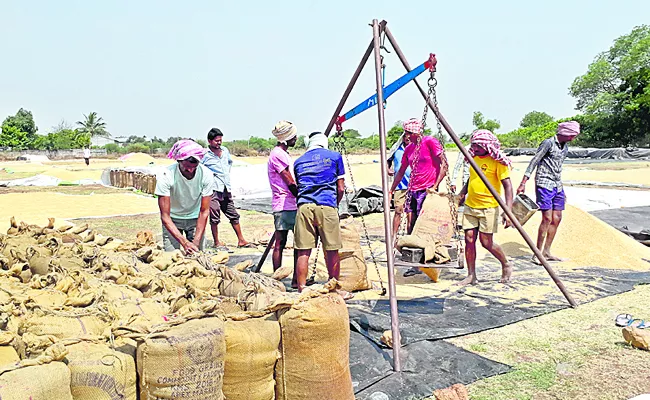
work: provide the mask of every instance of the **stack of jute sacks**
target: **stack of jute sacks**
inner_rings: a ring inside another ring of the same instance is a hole
[[[3,400],[22,399],[128,400],[145,399],[350,399],[354,398],[349,367],[349,319],[344,301],[334,290],[338,284],[334,280],[299,294],[288,294],[279,282],[260,274],[247,274],[225,266],[227,254],[186,258],[178,252],[166,253],[156,247],[151,232],[142,232],[135,240],[123,242],[95,234],[87,226],[55,228],[53,218],[46,227],[17,223],[13,218],[7,234],[0,234],[0,396]]]
[[[109,174],[110,185],[115,187],[124,188],[132,187],[145,193],[154,194],[156,183],[156,176],[137,171],[130,171],[123,169],[110,169]]]

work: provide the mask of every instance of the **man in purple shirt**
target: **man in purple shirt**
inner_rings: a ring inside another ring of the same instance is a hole
[[[275,241],[272,258],[274,272],[282,266],[282,254],[286,244],[289,230],[294,231],[297,209],[296,198],[298,191],[293,174],[293,162],[287,150],[295,145],[297,138],[297,129],[293,123],[286,121],[280,121],[275,126],[272,133],[278,140],[277,144],[271,152],[268,161],[268,175],[272,193],[272,208],[274,217],[275,233]],[[294,265],[297,258],[294,253]]]

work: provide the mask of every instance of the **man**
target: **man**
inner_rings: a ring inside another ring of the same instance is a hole
[[[218,233],[218,226],[220,222],[221,212],[228,218],[238,239],[238,247],[255,247],[244,239],[239,221],[240,217],[235,207],[231,192],[230,173],[233,162],[230,153],[227,148],[221,145],[223,140],[223,134],[221,130],[217,128],[212,128],[208,133],[207,137],[209,149],[201,163],[212,172],[214,177],[214,191],[210,205],[210,221],[212,234],[214,242],[214,247],[223,251],[229,251],[225,244],[219,240]]]
[[[579,122],[569,121],[558,124],[557,135],[542,142],[530,163],[516,193],[524,193],[526,183],[535,169],[538,168],[535,179],[536,195],[536,201],[542,213],[542,221],[538,229],[537,248],[541,250],[544,257],[550,261],[564,261],[560,258],[551,254],[551,247],[562,217],[562,213],[565,208],[566,197],[563,188],[561,176],[563,163],[568,153],[568,143],[577,137],[580,132]],[[533,262],[540,263],[538,259],[533,255]]]
[[[205,148],[191,140],[180,140],[174,144],[169,153],[168,157],[177,161],[158,174],[155,193],[158,197],[158,203],[161,215],[164,251],[172,251],[182,247],[186,254],[190,254],[203,250],[203,239],[210,209],[210,201],[213,190],[213,178],[209,170],[199,164],[205,153]]]
[[[411,222],[408,230],[409,234],[415,225],[428,191],[438,191],[439,186],[447,171],[447,164],[442,146],[436,138],[429,136],[422,136],[423,126],[420,120],[413,118],[403,123],[404,135],[408,137],[409,144],[405,149],[399,171],[395,177],[389,193],[393,194],[406,173],[406,168],[411,167],[410,181],[410,200],[405,205],[405,212],[412,213]]]
[[[322,241],[329,278],[339,278],[340,272],[340,259],[338,250],[342,248],[342,244],[338,212],[338,206],[343,196],[345,188],[344,181],[345,170],[341,154],[328,150],[328,139],[322,132],[314,132],[309,135],[307,152],[296,160],[294,166],[294,174],[296,178],[298,190],[297,202],[298,208],[296,219],[294,246],[297,252],[296,277],[299,292],[304,290],[308,273],[308,264],[311,250],[317,246],[318,238]],[[352,298],[352,294],[341,290],[339,292],[346,300]]]
[[[90,149],[91,148],[88,147],[84,148],[83,153],[84,160],[86,165],[88,166],[89,164],[91,154]]]
[[[293,162],[287,150],[295,145],[297,138],[297,128],[289,121],[280,121],[275,126],[272,133],[278,141],[276,145],[270,154],[268,162],[268,176],[272,192],[272,208],[274,217],[275,233],[275,240],[272,258],[274,272],[282,266],[282,254],[285,247],[289,231],[294,229],[297,209],[296,198],[298,191],[296,183],[292,174],[293,168]],[[294,265],[296,257],[294,253]]]
[[[422,122],[415,117],[403,123],[404,134],[409,143],[404,152],[401,164],[391,188],[390,193],[395,193],[395,189],[406,173],[406,169],[410,167],[411,171],[410,178],[410,186],[406,195],[405,212],[410,215],[407,230],[407,234],[411,233],[415,225],[428,192],[437,191],[442,180],[447,172],[447,162],[444,155],[444,149],[436,138],[429,136],[422,136],[423,128]],[[423,273],[419,268],[413,267],[406,271],[402,276],[407,277]]]
[[[407,167],[403,177],[396,187],[396,190],[393,194],[394,209],[393,226],[393,237],[396,238],[400,226],[406,200],[406,195],[409,183],[411,171],[410,167]],[[395,172],[400,170],[403,156],[406,146],[409,144],[407,135],[402,135],[398,141],[396,149],[388,159],[389,175],[394,176]],[[410,226],[411,213],[407,213],[407,227]]]
[[[465,233],[465,253],[469,276],[458,284],[461,285],[475,284],[478,282],[475,265],[476,259],[476,239],[478,235],[481,245],[501,262],[502,270],[501,284],[509,282],[512,270],[501,247],[493,241],[493,235],[497,230],[499,223],[499,204],[489,191],[474,169],[472,167],[468,181],[460,192],[460,203],[465,203],[462,226]],[[495,189],[501,194],[501,186],[504,187],[507,207],[512,208],[513,192],[510,176],[511,161],[500,149],[500,143],[497,137],[489,130],[481,129],[473,132],[469,152],[477,164]],[[511,225],[504,215],[503,220],[506,228]]]

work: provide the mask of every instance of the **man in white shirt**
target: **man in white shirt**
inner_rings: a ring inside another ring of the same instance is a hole
[[[210,210],[210,202],[213,191],[214,178],[209,170],[199,163],[207,150],[192,140],[180,140],[174,144],[167,157],[177,161],[158,174],[155,193],[158,197],[158,203],[161,215],[164,251],[172,251],[182,247],[186,254],[190,254],[203,250],[203,240]]]
[[[89,147],[85,147],[83,151],[83,155],[85,162],[86,166],[87,165],[88,167],[91,154],[90,149]]]

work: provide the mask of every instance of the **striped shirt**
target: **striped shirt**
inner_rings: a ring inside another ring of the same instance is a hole
[[[525,173],[526,177],[529,179],[536,167],[537,171],[535,179],[536,186],[552,190],[556,187],[560,192],[563,188],[561,177],[563,163],[568,153],[568,144],[561,145],[556,136],[542,141],[535,155],[531,161]]]

